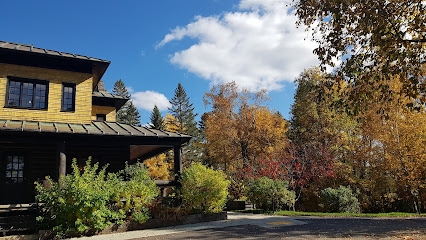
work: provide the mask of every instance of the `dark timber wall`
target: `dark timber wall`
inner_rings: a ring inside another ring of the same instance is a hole
[[[57,146],[53,144],[5,143],[0,143],[0,204],[13,203],[23,203],[34,202],[34,182],[44,180],[46,176],[50,176],[57,181],[58,174],[58,155]],[[84,166],[85,162],[89,156],[92,156],[94,162],[99,162],[100,166],[109,165],[107,169],[110,172],[115,172],[124,168],[126,160],[128,161],[130,153],[129,146],[113,146],[91,145],[66,144],[67,168],[67,174],[72,171],[71,166],[72,158],[77,158],[80,166]],[[5,184],[6,158],[9,155],[19,155],[24,156],[25,163],[24,166],[24,182],[21,184]]]

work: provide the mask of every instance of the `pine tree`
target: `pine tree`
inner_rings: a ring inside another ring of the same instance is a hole
[[[179,83],[177,88],[176,88],[174,97],[172,98],[170,102],[172,106],[168,109],[175,118],[179,124],[179,132],[193,136],[196,136],[198,132],[197,125],[195,120],[196,114],[193,113],[194,109],[193,104],[189,102],[189,98],[186,93],[182,85]]]
[[[192,103],[190,103],[189,98],[186,93],[182,85],[179,83],[177,88],[175,90],[175,94],[170,102],[172,106],[169,109],[170,113],[177,119],[176,127],[177,127],[179,133],[187,134],[193,137],[191,141],[183,149],[182,154],[182,158],[183,164],[187,166],[193,162],[199,162],[202,154],[200,140],[199,135],[199,130],[196,123],[195,118],[197,114],[194,114],[194,108]]]
[[[132,100],[129,100],[126,109],[126,113],[123,123],[135,126],[140,126],[140,117],[139,112],[132,102]]]
[[[151,124],[154,129],[163,130],[164,128],[164,122],[160,112],[157,106],[158,105],[155,105],[151,113],[150,120],[151,120]]]
[[[133,104],[132,100],[129,100],[123,107],[116,112],[116,121],[119,123],[134,125],[140,125],[140,116],[138,111],[134,105]],[[122,97],[130,99],[131,95],[126,88],[124,83],[121,79],[117,81],[116,81],[114,85],[113,92],[115,94]]]
[[[126,98],[130,98],[131,96],[128,91],[126,87],[125,86],[124,82],[120,79],[121,80],[116,81],[114,85],[113,93],[119,96]]]

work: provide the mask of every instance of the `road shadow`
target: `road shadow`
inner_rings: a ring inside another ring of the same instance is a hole
[[[382,238],[397,237],[414,234],[417,236],[426,236],[426,220],[422,219],[346,219],[328,219],[324,218],[314,219],[301,219],[300,220],[308,223],[303,225],[283,226],[279,226],[271,228],[266,228],[255,225],[244,225],[221,228],[193,231],[147,238],[145,239],[207,239],[211,240],[218,239],[242,239],[246,238],[255,239],[279,239],[283,238],[294,239],[306,238],[304,239],[329,238]]]

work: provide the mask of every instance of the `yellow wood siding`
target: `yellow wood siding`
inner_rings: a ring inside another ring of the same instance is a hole
[[[92,120],[96,120],[96,114],[105,114],[106,116],[106,121],[111,122],[116,122],[116,111],[115,107],[93,105],[92,108]]]
[[[34,121],[52,122],[73,123],[86,124],[91,122],[92,114],[92,74],[48,69],[0,63],[0,119]],[[49,81],[48,106],[47,110],[33,110],[27,109],[5,108],[6,90],[8,76],[44,80]],[[62,86],[63,82],[76,84],[75,107],[75,112],[61,112]]]

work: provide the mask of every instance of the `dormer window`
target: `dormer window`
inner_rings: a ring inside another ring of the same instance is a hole
[[[20,78],[12,77],[8,77],[8,88],[6,98],[6,107],[22,108],[33,109],[47,109],[47,102],[48,82],[39,80]]]
[[[76,85],[72,83],[63,83],[62,88],[62,111],[71,111],[71,112],[75,111],[75,93]]]

